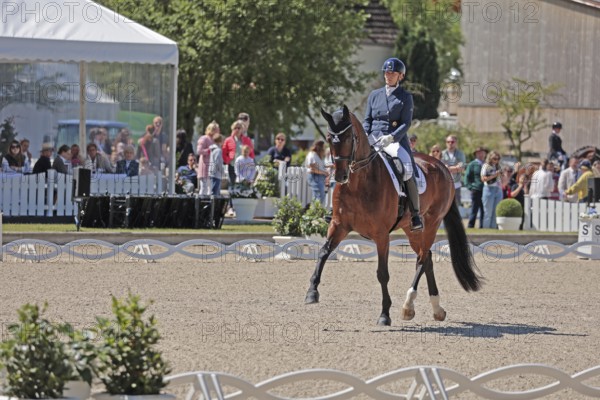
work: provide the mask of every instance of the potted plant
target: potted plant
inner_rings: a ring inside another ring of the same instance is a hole
[[[275,203],[276,199],[280,197],[280,188],[278,176],[278,170],[272,166],[267,157],[264,157],[258,165],[258,175],[256,180],[254,186],[258,194],[259,201],[255,212],[255,216],[260,217],[273,218],[276,210]]]
[[[53,324],[41,316],[47,308],[46,302],[40,311],[39,305],[25,304],[18,310],[19,322],[8,327],[11,337],[0,344],[0,367],[6,371],[6,378],[3,389],[4,395],[0,399],[23,399],[64,398],[65,383],[72,378],[74,372],[70,363],[67,348],[67,344],[61,341],[61,336],[67,333],[70,328],[67,324]]]
[[[523,209],[521,205],[517,200],[513,199],[504,199],[499,202],[496,208],[496,222],[500,230],[519,230],[521,220],[523,213]]]
[[[304,211],[302,205],[298,199],[294,197],[286,196],[276,201],[277,212],[276,212],[272,221],[272,226],[278,235],[273,237],[275,242],[280,245],[285,245],[290,242],[301,238],[300,220]],[[282,256],[287,259],[292,259],[297,258],[297,253],[302,251],[300,249],[290,248],[286,248],[286,252]]]
[[[302,235],[307,239],[310,239],[320,241],[326,236],[329,224],[324,220],[328,210],[317,200],[312,202],[306,212],[302,216],[300,222],[300,227]]]
[[[249,221],[253,219],[256,208],[258,204],[258,198],[256,190],[249,182],[245,181],[235,184],[231,193],[234,208],[236,212],[236,219],[242,221]]]
[[[171,371],[160,353],[155,347],[160,337],[156,325],[156,321],[154,316],[142,318],[147,306],[141,305],[139,297],[131,294],[123,301],[112,296],[112,311],[114,315],[114,319],[98,318],[98,329],[100,334],[98,346],[97,369],[98,376],[105,386],[107,393],[93,395],[94,399],[116,399],[120,400],[147,399],[151,400],[160,399],[175,399],[170,395],[160,394],[160,390],[165,387],[164,377]]]

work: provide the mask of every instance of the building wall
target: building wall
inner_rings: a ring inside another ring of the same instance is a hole
[[[471,125],[481,131],[501,131],[500,115],[488,90],[494,86],[496,82],[516,77],[546,85],[554,83],[562,86],[551,100],[552,106],[545,113],[549,123],[559,119],[564,125],[563,144],[567,152],[588,144],[600,146],[600,98],[598,91],[600,84],[600,9],[567,0],[520,1],[508,0],[485,0],[480,2],[463,3],[462,26],[466,42],[462,52],[464,79],[458,104],[458,116],[461,123]],[[525,149],[546,153],[549,129],[537,133],[534,139],[524,145]]]

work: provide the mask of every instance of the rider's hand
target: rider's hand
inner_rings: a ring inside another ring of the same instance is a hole
[[[390,144],[393,143],[394,140],[392,135],[385,135],[380,138],[379,143],[382,147],[386,147]]]

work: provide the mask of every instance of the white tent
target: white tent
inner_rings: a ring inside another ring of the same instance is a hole
[[[0,0],[0,63],[71,62],[80,63],[80,82],[85,82],[86,63],[97,62],[158,64],[172,66],[171,75],[172,94],[170,104],[171,125],[169,142],[173,150],[175,146],[178,49],[175,42],[100,5],[88,0],[38,0],[34,2],[23,2]],[[85,143],[85,94],[80,94],[80,143]],[[171,193],[174,189],[174,173],[171,167],[170,185]],[[174,166],[174,150],[170,156]],[[80,90],[84,91],[84,85],[79,85]]]

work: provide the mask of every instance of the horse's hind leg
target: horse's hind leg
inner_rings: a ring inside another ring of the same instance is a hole
[[[313,304],[319,302],[319,298],[318,285],[319,285],[324,266],[328,258],[333,251],[346,236],[348,232],[343,230],[336,225],[336,229],[329,235],[325,243],[319,251],[317,260],[315,270],[310,280],[310,285],[305,298],[305,304]]]
[[[438,289],[437,287],[433,269],[433,264],[432,255],[431,251],[428,251],[428,255],[424,261],[424,269],[427,281],[430,298],[430,302],[433,308],[433,315],[435,320],[440,321],[444,321],[446,317],[446,313],[444,309],[440,306],[440,299]]]

